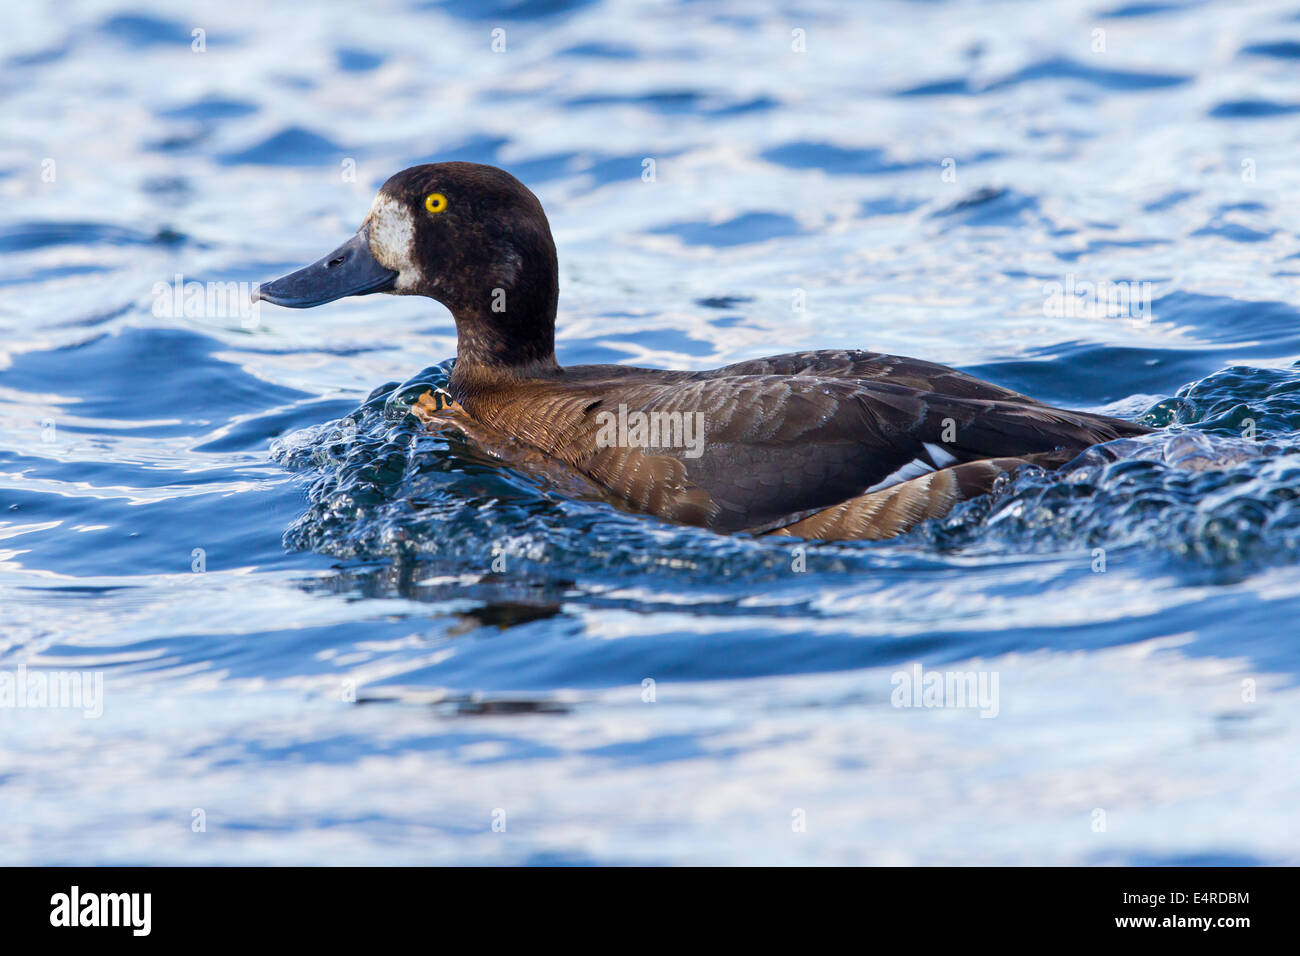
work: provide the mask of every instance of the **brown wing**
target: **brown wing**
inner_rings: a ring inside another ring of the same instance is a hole
[[[694,417],[703,427],[697,458],[691,448],[662,446],[599,447],[590,429],[581,429],[553,452],[626,500],[630,508],[725,531],[771,529],[873,490],[955,464],[984,458],[1015,457],[1061,449],[1075,450],[1145,429],[1107,418],[1031,404],[944,395],[881,382],[833,380],[800,376],[747,376],[625,388],[583,410],[590,423],[602,412],[616,414],[615,402],[632,411]]]
[[[706,372],[694,373],[700,378],[713,378],[752,375],[802,376],[863,381],[886,381],[920,390],[959,397],[1014,401],[1039,404],[1036,400],[1015,391],[987,382],[946,366],[912,358],[859,350],[818,350],[792,353],[746,361]]]
[[[723,531],[770,531],[808,518],[817,512],[947,466],[981,459],[1018,457],[1060,449],[1073,450],[1147,429],[1115,419],[1052,408],[942,366],[873,353],[817,352],[775,357],[701,373],[663,372],[615,367],[575,367],[553,378],[515,382],[507,389],[465,393],[462,399],[474,417],[537,448],[581,472],[631,510]],[[700,421],[704,438],[696,450],[671,442],[600,441],[611,416],[656,412],[660,418]]]
[[[650,378],[662,384],[753,376],[808,377],[857,381],[882,381],[959,397],[1014,401],[1040,405],[1035,399],[942,365],[906,357],[859,350],[817,350],[791,353],[746,361],[710,370],[695,372],[609,365],[574,366],[563,370],[564,381],[611,384]]]

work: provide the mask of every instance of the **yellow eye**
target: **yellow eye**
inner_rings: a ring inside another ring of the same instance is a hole
[[[425,200],[425,206],[428,211],[432,213],[439,213],[443,211],[447,208],[447,199],[442,193],[430,193]]]

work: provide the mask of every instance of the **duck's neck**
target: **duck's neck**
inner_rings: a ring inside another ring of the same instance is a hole
[[[441,288],[438,298],[452,311],[457,330],[457,359],[451,382],[487,382],[544,376],[559,370],[554,353],[554,336],[559,287],[556,253],[549,231],[543,228],[534,235],[520,237],[496,250],[490,261],[493,265],[477,270],[468,270]]]
[[[551,299],[532,310],[518,308],[497,313],[458,310],[454,315],[457,331],[457,354],[451,382],[467,384],[496,380],[540,377],[555,373],[559,368],[554,352],[555,300]]]

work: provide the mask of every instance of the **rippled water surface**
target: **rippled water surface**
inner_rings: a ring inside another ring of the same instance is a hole
[[[36,5],[7,16],[0,49],[0,671],[103,673],[103,716],[72,709],[0,708],[0,862],[550,863],[1299,863],[1300,553],[1300,240],[1300,4],[1292,3],[560,3],[225,3]],[[412,390],[444,379],[456,345],[449,315],[431,300],[369,296],[305,312],[176,307],[160,284],[262,281],[317,258],[356,229],[378,184],[404,165],[450,158],[495,163],[520,176],[546,205],[561,253],[560,360],[700,368],[796,349],[862,347],[940,360],[1054,403],[1143,419],[1161,431],[1089,452],[1060,474],[1023,473],[948,518],[888,543],[823,544],[718,536],[580,502],[494,464],[454,437],[424,434],[405,412]],[[891,706],[897,673],[924,668],[997,676],[998,711]],[[1150,309],[1139,318],[1060,314],[1050,288],[1080,283],[1150,283]]]

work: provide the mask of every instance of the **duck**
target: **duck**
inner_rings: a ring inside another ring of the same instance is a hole
[[[992,491],[998,479],[1028,465],[1053,471],[1093,445],[1150,432],[1146,426],[1116,417],[1058,408],[941,364],[858,349],[799,351],[697,371],[606,365],[561,366],[554,353],[559,286],[556,246],[541,202],[523,183],[500,167],[464,162],[438,162],[405,168],[383,183],[357,233],[319,261],[256,288],[253,298],[293,309],[316,307],[342,298],[380,293],[429,297],[447,307],[455,322],[458,354],[444,390],[423,394],[411,409],[433,429],[452,429],[493,458],[545,477],[561,476],[566,492],[602,500],[625,511],[719,532],[837,541],[889,539],[950,513],[957,504]]]

